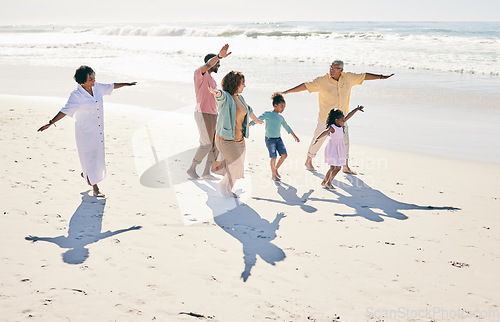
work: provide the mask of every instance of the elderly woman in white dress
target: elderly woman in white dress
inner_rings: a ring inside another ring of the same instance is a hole
[[[46,124],[39,128],[38,131],[44,131],[61,119],[67,115],[75,118],[75,134],[77,147],[82,170],[81,176],[93,187],[93,195],[99,197],[105,196],[100,192],[97,184],[103,180],[106,174],[105,163],[104,140],[103,105],[103,96],[111,94],[113,90],[125,86],[131,86],[136,84],[136,82],[128,83],[119,83],[103,84],[95,82],[95,72],[89,66],[81,66],[76,71],[74,78],[78,84],[76,89],[72,92],[65,106],[59,111],[57,115]]]

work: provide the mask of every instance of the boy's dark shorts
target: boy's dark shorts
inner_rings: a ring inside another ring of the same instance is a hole
[[[276,158],[277,156],[277,152],[278,152],[280,156],[286,154],[287,154],[287,152],[284,144],[281,138],[282,137],[276,138],[271,138],[265,137],[265,142],[269,152],[269,157],[272,158]]]

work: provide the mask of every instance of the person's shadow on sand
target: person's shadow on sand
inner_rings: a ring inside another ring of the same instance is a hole
[[[82,201],[71,218],[68,231],[68,236],[47,237],[29,236],[24,239],[34,242],[44,241],[53,243],[64,249],[69,249],[62,255],[64,263],[73,264],[82,264],[89,256],[89,250],[85,247],[102,239],[110,237],[127,231],[141,229],[141,226],[133,226],[129,228],[115,231],[114,232],[108,231],[101,233],[102,223],[102,219],[106,200],[97,198],[89,195],[88,191],[81,193]]]
[[[214,221],[219,227],[242,243],[243,249],[243,256],[245,267],[241,275],[241,277],[245,283],[251,274],[251,269],[256,263],[257,255],[270,264],[274,266],[276,262],[283,261],[286,257],[284,251],[271,242],[277,237],[276,232],[279,228],[280,220],[286,216],[282,213],[278,213],[272,223],[262,218],[256,211],[246,204],[239,202],[236,198],[237,205],[236,207],[221,214],[217,215],[219,212],[217,208],[217,198],[222,198],[215,186],[215,183],[208,182],[204,184],[194,181],[196,185],[207,193],[208,197],[207,205],[211,208],[214,214]]]
[[[317,211],[317,208],[305,204],[309,199],[310,195],[315,191],[311,189],[300,197],[298,196],[296,188],[282,181],[279,182],[275,182],[277,189],[278,194],[282,197],[283,201],[257,197],[253,197],[253,199],[263,201],[267,201],[286,205],[291,206],[299,206],[304,211],[308,213],[312,213]]]
[[[340,214],[336,213],[335,216],[348,217],[363,217],[371,221],[380,222],[385,221],[383,217],[387,217],[405,221],[408,217],[400,211],[405,210],[460,210],[460,208],[450,207],[421,206],[414,204],[404,203],[394,200],[381,192],[370,187],[358,177],[354,176],[348,176],[349,185],[335,180],[334,181],[335,190],[330,191],[339,197],[335,200],[313,198],[308,198],[311,200],[343,204],[354,209],[356,214]],[[322,179],[325,177],[319,174],[314,174]],[[347,194],[342,193],[343,189]],[[375,210],[381,210],[377,213]]]

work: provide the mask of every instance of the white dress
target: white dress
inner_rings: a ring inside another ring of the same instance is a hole
[[[335,132],[329,134],[330,138],[326,146],[325,151],[325,161],[328,165],[333,166],[341,166],[346,165],[346,152],[344,140],[344,135],[342,127],[338,127],[332,123],[331,127],[335,129]]]
[[[110,95],[114,88],[114,84],[106,84],[97,83],[92,87],[93,95],[91,95],[80,85],[72,92],[66,104],[61,110],[62,113],[75,118],[75,136],[79,157],[85,179],[88,178],[91,185],[96,184],[103,180],[106,174],[105,163],[105,155],[103,111],[103,95]]]

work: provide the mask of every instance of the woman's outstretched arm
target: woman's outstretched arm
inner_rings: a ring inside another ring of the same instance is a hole
[[[126,86],[132,86],[136,85],[137,82],[133,82],[129,83],[114,83],[114,89],[116,89]]]
[[[58,112],[58,114],[52,118],[49,122],[38,129],[39,132],[41,132],[47,129],[52,125],[56,126],[55,125],[55,123],[59,120],[66,116],[66,114],[61,112]]]

